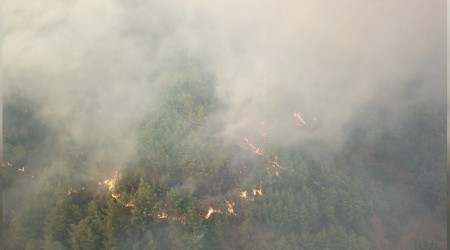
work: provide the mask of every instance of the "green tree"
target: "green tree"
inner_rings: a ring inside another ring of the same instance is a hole
[[[163,207],[162,199],[158,197],[157,190],[147,181],[141,177],[136,194],[134,205],[131,210],[131,222],[137,227],[140,232],[146,232],[151,224],[156,220],[158,214],[162,211]]]
[[[64,247],[69,248],[70,244],[69,237],[69,231],[72,224],[77,224],[82,216],[82,212],[80,208],[76,205],[71,202],[67,196],[63,196],[61,200],[59,200],[55,206],[48,212],[44,223],[45,227],[44,228],[45,232],[51,239],[61,243]]]
[[[128,209],[124,205],[117,202],[111,197],[106,198],[107,204],[105,211],[105,214],[103,218],[105,240],[104,245],[105,249],[117,250],[120,249],[127,249],[129,243],[128,240],[130,236],[129,220],[130,218]]]
[[[100,208],[95,201],[91,201],[88,205],[88,215],[77,224],[71,226],[71,230],[69,234],[71,246],[72,249],[102,249],[104,245],[104,238],[105,240],[104,231],[104,216]]]

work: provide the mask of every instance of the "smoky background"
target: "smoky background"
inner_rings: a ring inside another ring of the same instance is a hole
[[[21,0],[3,3],[3,99],[23,98],[30,102],[35,119],[50,127],[49,136],[42,135],[32,147],[37,149],[30,160],[46,166],[44,170],[30,174],[37,179],[32,185],[41,186],[58,173],[77,174],[59,153],[61,148],[85,154],[83,165],[88,170],[80,179],[101,179],[117,171],[124,171],[138,163],[142,123],[162,111],[164,91],[179,80],[180,72],[187,75],[206,75],[219,107],[208,115],[201,128],[193,132],[191,138],[207,132],[239,156],[244,138],[276,148],[305,147],[314,154],[333,162],[335,154],[344,155],[344,160],[361,167],[353,169],[353,177],[362,181],[375,178],[365,166],[372,164],[361,158],[363,146],[380,148],[379,155],[372,156],[373,164],[401,165],[405,163],[431,165],[430,169],[443,168],[442,150],[447,151],[441,137],[445,132],[445,73],[446,69],[445,14],[444,1],[324,1],[167,1],[106,1],[102,0],[62,2],[47,0],[31,3]],[[404,199],[410,202],[413,211],[405,210],[404,217],[414,216],[417,210],[432,217],[436,211],[402,185],[393,182],[385,189],[378,187],[367,193],[373,203],[389,199],[399,206]],[[435,127],[409,127],[417,117],[427,120],[420,113],[430,111],[441,119]],[[20,196],[28,180],[20,180],[5,191],[5,200],[13,202],[16,196]],[[428,157],[413,160],[414,147],[404,147],[403,142],[429,147]],[[299,125],[295,113],[299,113],[305,123]],[[195,145],[196,141],[187,139],[181,143]],[[5,211],[10,212],[14,205],[5,205]],[[392,149],[383,149],[383,145],[394,145]],[[191,179],[184,184],[195,186]]]

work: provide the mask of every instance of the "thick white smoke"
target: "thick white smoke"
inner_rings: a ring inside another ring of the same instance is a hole
[[[127,1],[83,0],[64,2],[49,0],[36,2],[20,1],[4,2],[4,52],[5,94],[16,88],[43,103],[42,115],[59,129],[62,139],[81,144],[98,144],[98,150],[124,161],[135,153],[135,124],[158,105],[157,92],[177,71],[177,65],[188,57],[203,62],[202,67],[216,78],[217,95],[226,108],[224,112],[213,117],[220,120],[223,129],[218,133],[232,143],[260,127],[262,120],[266,123],[268,135],[279,143],[292,143],[307,137],[338,140],[345,124],[354,110],[372,97],[373,93],[397,88],[416,77],[418,72],[431,79],[437,77],[433,72],[434,65],[441,63],[439,55],[445,52],[445,1],[393,1],[247,1],[171,1],[162,3],[155,1]],[[314,116],[321,123],[306,131],[296,127],[293,111],[302,114],[307,123],[313,123]],[[109,149],[114,144],[120,148]]]

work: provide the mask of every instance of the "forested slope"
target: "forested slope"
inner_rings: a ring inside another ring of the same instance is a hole
[[[385,129],[375,125],[389,117],[389,112],[380,108],[368,119],[359,120],[356,114],[346,144],[338,149],[323,139],[309,139],[288,145],[281,145],[265,136],[264,128],[256,124],[254,132],[234,143],[226,143],[217,134],[221,125],[210,119],[224,108],[215,95],[215,80],[196,66],[191,65],[182,69],[180,75],[169,80],[159,94],[159,106],[149,111],[136,125],[138,146],[133,157],[117,168],[107,157],[90,166],[92,156],[98,154],[87,146],[61,139],[51,123],[46,122],[41,115],[39,102],[18,92],[6,98],[4,104],[4,154],[3,171],[5,211],[4,228],[7,249],[383,249],[407,246],[417,249],[445,249],[444,242],[416,230],[410,238],[404,239],[408,226],[426,222],[443,227],[445,223],[445,117],[433,107],[423,103],[407,108],[413,110],[405,115],[406,130]],[[302,133],[321,125],[302,126],[294,113],[291,126]]]

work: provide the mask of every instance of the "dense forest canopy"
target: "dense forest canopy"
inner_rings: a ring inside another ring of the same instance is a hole
[[[336,152],[324,141],[310,141],[288,146],[278,146],[257,133],[233,146],[225,145],[221,139],[213,136],[216,128],[204,125],[209,115],[220,107],[213,95],[213,83],[207,78],[191,79],[187,76],[168,87],[158,112],[151,113],[140,122],[137,159],[131,159],[123,169],[108,168],[108,159],[104,159],[105,165],[89,166],[89,159],[96,153],[73,145],[61,145],[53,129],[39,117],[39,106],[17,93],[5,99],[4,110],[5,115],[4,144],[5,224],[8,244],[11,248],[46,249],[154,248],[189,249],[236,249],[257,247],[264,249],[368,249],[394,245],[404,237],[402,231],[411,223],[439,223],[445,220],[445,111],[426,106],[413,104],[400,124],[385,123],[391,112],[380,106],[371,118],[361,120],[357,114],[347,142],[341,151]],[[444,243],[418,233],[411,238],[417,246],[430,245],[442,248]],[[399,131],[372,126],[384,122],[386,126],[401,126]],[[301,130],[315,129],[297,124],[293,116],[291,124]],[[373,110],[370,103],[367,109]]]
[[[5,81],[3,103],[3,236],[5,249],[446,249],[446,137],[445,52],[445,13],[441,13],[441,2],[401,1],[396,5],[347,1],[359,11],[325,1],[314,3],[254,3],[253,7],[237,2],[200,6],[192,2],[171,4],[117,1],[107,4],[100,0],[88,2],[79,0],[69,4],[49,1],[33,10],[19,2],[5,4]],[[221,11],[235,11],[232,19]],[[18,20],[15,12],[31,21]],[[394,36],[386,25],[399,32]],[[385,19],[368,15],[373,12]],[[404,11],[406,5],[416,7]]]

